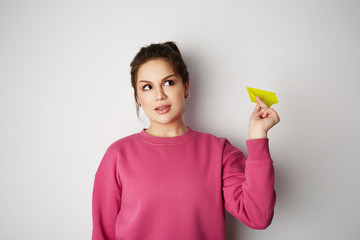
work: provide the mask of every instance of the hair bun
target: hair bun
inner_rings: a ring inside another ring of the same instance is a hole
[[[166,42],[163,44],[169,46],[172,50],[179,53],[180,55],[180,50],[179,49],[175,43],[171,41],[167,41],[169,42]]]

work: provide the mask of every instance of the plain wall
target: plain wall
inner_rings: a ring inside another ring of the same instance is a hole
[[[273,105],[282,120],[269,133],[271,151],[276,173],[277,202],[273,221],[269,228],[260,231],[249,229],[229,214],[226,215],[227,239],[267,240],[360,239],[360,183],[358,176],[360,165],[358,150],[360,146],[359,102],[360,96],[360,1],[327,1],[314,0],[298,1],[189,1],[8,1],[0,1],[0,158],[0,239],[90,239],[92,227],[91,212],[91,199],[94,174],[107,147],[114,141],[147,127],[147,121],[141,122],[136,116],[132,89],[130,83],[129,65],[136,52],[144,45],[172,40],[178,43],[190,71],[191,90],[185,113],[186,124],[193,129],[227,138],[247,154],[246,145],[248,121],[255,104],[250,101],[246,90],[248,86],[276,92],[280,103]]]

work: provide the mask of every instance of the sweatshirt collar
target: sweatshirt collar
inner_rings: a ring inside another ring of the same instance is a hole
[[[189,127],[188,128],[187,126],[188,130],[185,134],[179,136],[169,137],[158,137],[150,135],[143,129],[140,133],[139,131],[138,135],[143,141],[154,144],[167,145],[171,145],[180,144],[189,140],[192,138],[195,132]]]

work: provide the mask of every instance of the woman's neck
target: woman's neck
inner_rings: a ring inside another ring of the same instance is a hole
[[[185,122],[182,122],[178,124],[165,125],[163,124],[156,124],[152,123],[149,128],[145,130],[148,134],[153,136],[160,137],[172,137],[179,136],[185,134],[188,130],[187,126],[183,123]]]

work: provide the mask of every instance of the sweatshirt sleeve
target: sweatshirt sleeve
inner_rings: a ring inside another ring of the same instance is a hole
[[[95,175],[94,185],[93,189],[92,206],[93,227],[92,238],[94,240],[111,240],[115,239],[115,227],[116,219],[121,207],[121,184],[120,177],[118,173],[118,155],[116,151],[112,151],[109,147],[103,157],[103,158]]]
[[[222,179],[223,183],[223,193],[226,210],[247,226],[254,229],[265,229],[270,225],[273,217],[276,195],[274,188],[274,172],[273,163],[269,152],[268,138],[261,139],[246,140],[248,151],[248,160],[240,150],[233,146],[226,140],[223,152],[223,175]]]

